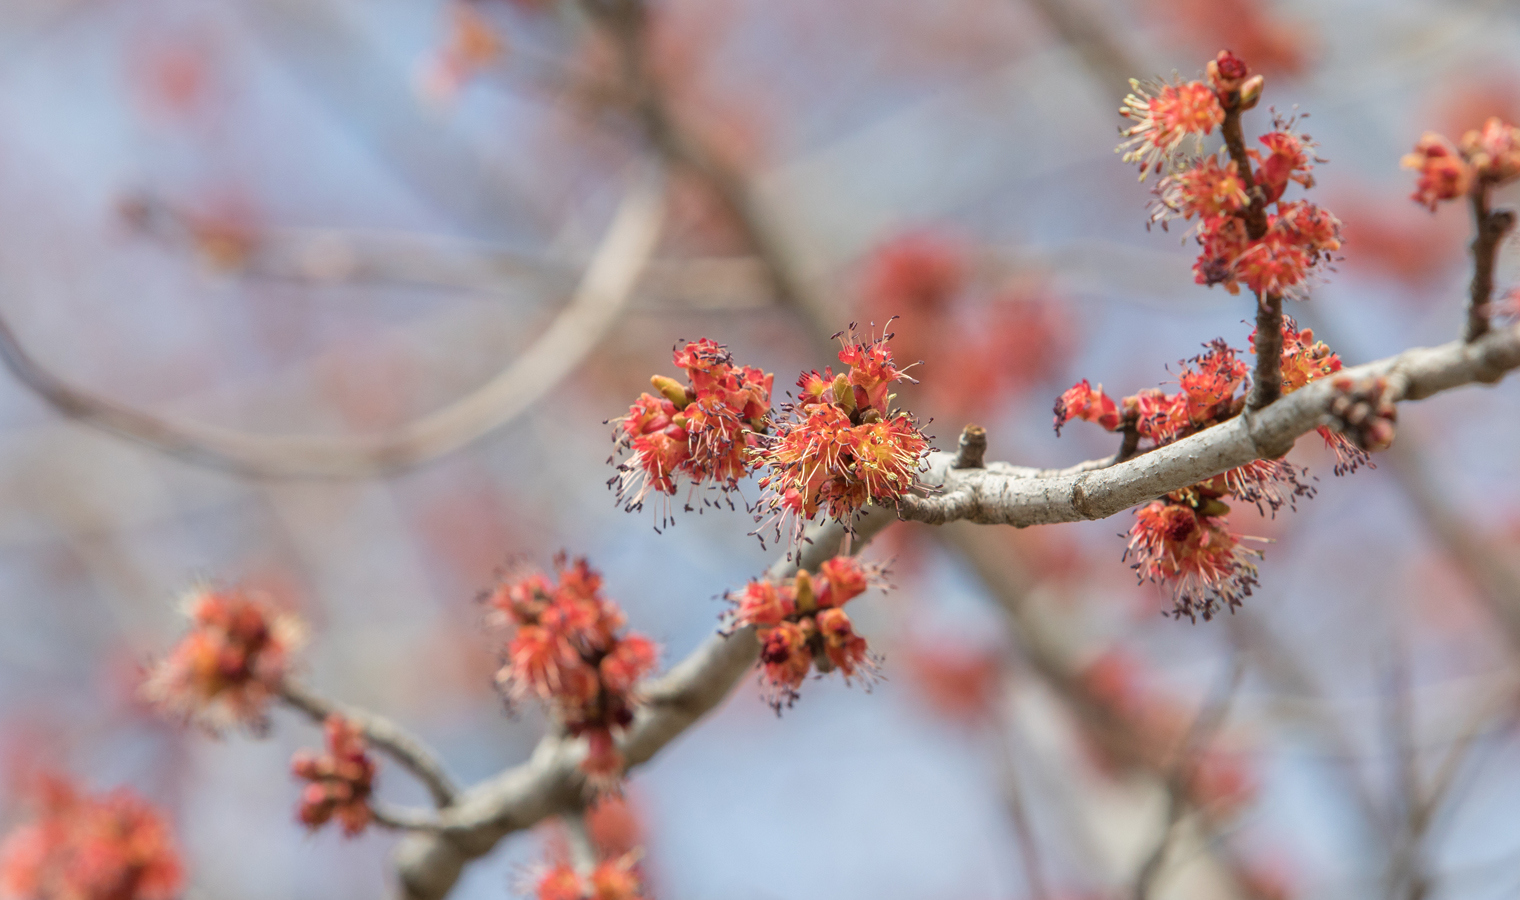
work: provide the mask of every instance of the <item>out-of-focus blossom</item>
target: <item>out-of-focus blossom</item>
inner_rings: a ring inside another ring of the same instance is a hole
[[[345,835],[351,837],[361,833],[369,824],[373,816],[369,803],[373,788],[376,764],[369,756],[362,731],[359,726],[334,713],[323,723],[327,746],[326,753],[319,754],[304,750],[297,751],[291,761],[292,774],[308,783],[301,793],[298,817],[308,828],[315,830],[335,818],[339,822]]]
[[[84,795],[63,778],[43,776],[35,787],[36,817],[14,829],[0,845],[0,893],[17,900],[174,900],[183,888],[184,872],[174,838],[162,815],[136,793],[124,788],[99,796]]]
[[[624,616],[617,604],[602,595],[602,578],[581,558],[571,563],[562,555],[555,559],[556,579],[535,571],[524,571],[502,581],[485,599],[495,620],[510,629],[505,662],[496,679],[512,700],[535,695],[559,717],[569,735],[587,738],[588,753],[582,767],[598,788],[612,789],[622,775],[622,758],[614,738],[632,723],[637,684],[657,666],[658,648],[643,635],[624,631]]]
[[[479,8],[467,0],[452,0],[446,8],[445,36],[439,47],[420,66],[417,76],[417,90],[422,98],[435,105],[444,105],[452,102],[466,85],[481,72],[498,63],[505,54],[505,41]]]
[[[153,665],[140,688],[144,699],[165,712],[215,731],[237,723],[258,731],[267,727],[267,710],[289,668],[293,651],[300,645],[304,629],[293,613],[279,609],[263,596],[243,589],[204,587],[192,591],[185,600],[185,611],[191,623],[190,630],[166,656]]]

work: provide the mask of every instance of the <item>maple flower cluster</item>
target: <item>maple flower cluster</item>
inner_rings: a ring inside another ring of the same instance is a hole
[[[857,340],[853,332],[840,334],[843,344],[837,359],[849,369],[836,375],[830,367],[801,374],[797,401],[784,407],[787,417],[777,422],[756,457],[767,470],[759,485],[766,493],[760,506],[772,515],[780,535],[784,521],[791,520],[793,541],[799,540],[804,525],[822,513],[848,525],[856,512],[870,504],[892,505],[913,486],[931,445],[909,412],[892,409],[891,384],[911,378],[895,364],[889,346],[890,334],[866,341]]]
[[[1520,176],[1520,129],[1496,117],[1490,117],[1481,128],[1468,131],[1456,147],[1444,136],[1434,132],[1425,133],[1411,152],[1402,158],[1402,166],[1419,171],[1419,179],[1411,199],[1434,211],[1440,201],[1451,200],[1512,181]]]
[[[278,692],[294,651],[301,642],[304,629],[295,614],[276,608],[268,599],[244,589],[202,587],[191,592],[184,604],[191,630],[147,674],[140,692],[149,703],[169,714],[216,731],[231,724],[241,724],[258,732],[267,727],[269,702]]]
[[[742,590],[728,594],[734,606],[727,615],[733,628],[754,626],[760,643],[761,679],[767,690],[767,699],[777,712],[796,701],[799,687],[813,668],[821,674],[839,670],[847,682],[857,678],[868,682],[874,677],[878,662],[870,652],[865,639],[854,632],[851,620],[842,607],[871,587],[883,585],[882,573],[848,556],[837,556],[821,564],[816,575],[803,570],[780,584],[762,580],[750,581]]]
[[[603,860],[584,876],[566,861],[551,866],[537,878],[533,889],[536,900],[640,900],[642,888],[637,869],[638,853],[631,852],[611,859]]]
[[[1264,82],[1237,56],[1224,50],[1208,66],[1206,79],[1144,88],[1138,81],[1120,113],[1136,123],[1121,132],[1125,138],[1118,148],[1126,162],[1140,162],[1142,176],[1165,173],[1156,186],[1151,222],[1165,225],[1171,218],[1197,219],[1194,232],[1201,251],[1193,268],[1197,284],[1222,285],[1234,295],[1243,283],[1253,293],[1276,296],[1302,295],[1309,273],[1341,247],[1339,219],[1307,200],[1284,200],[1289,184],[1313,187],[1314,144],[1308,135],[1294,131],[1297,120],[1274,117],[1272,130],[1258,138],[1262,148],[1223,148],[1212,154],[1184,151],[1186,137],[1196,138],[1194,145],[1201,148],[1201,139],[1232,116],[1257,105]]]
[[[1171,586],[1175,615],[1209,620],[1220,607],[1236,607],[1257,583],[1256,552],[1243,546],[1247,538],[1228,530],[1228,497],[1256,505],[1259,511],[1275,513],[1315,494],[1314,486],[1303,479],[1307,472],[1282,459],[1258,460],[1149,503],[1137,512],[1126,551],[1140,579]],[[1235,417],[1244,407],[1249,366],[1221,339],[1214,340],[1198,357],[1182,362],[1175,394],[1150,388],[1117,401],[1084,379],[1065,392],[1055,403],[1055,430],[1074,418],[1095,423],[1110,431],[1124,431],[1156,448]],[[1285,394],[1342,370],[1341,360],[1326,344],[1285,315],[1282,328],[1282,389]],[[1336,475],[1345,474],[1368,462],[1365,450],[1342,432],[1321,426],[1320,433],[1337,456]],[[1373,420],[1391,427],[1391,416],[1382,405],[1374,411],[1347,405],[1347,416],[1377,433],[1368,443],[1382,448],[1392,433]]]
[[[37,783],[37,818],[13,830],[0,845],[0,894],[26,900],[172,900],[180,894],[184,880],[183,869],[172,833],[161,815],[147,801],[126,788],[98,796],[84,795],[62,778],[45,776]]]
[[[623,760],[613,737],[632,724],[636,684],[657,666],[658,648],[643,635],[622,631],[626,620],[619,606],[602,595],[602,578],[581,558],[569,564],[562,554],[555,561],[555,579],[535,570],[504,581],[486,598],[496,618],[511,630],[505,661],[496,678],[511,700],[536,697],[550,708],[570,735],[588,738],[589,752],[581,767],[599,787],[614,787],[623,770]]]
[[[725,346],[704,338],[674,350],[673,363],[687,372],[686,386],[667,376],[655,375],[650,381],[659,394],[643,393],[620,420],[615,438],[620,448],[632,454],[618,466],[619,474],[610,481],[627,510],[639,508],[651,491],[674,496],[677,477],[685,477],[695,486],[706,481],[724,490],[733,489],[753,468],[752,450],[768,426],[773,375],[752,367],[736,366]]]
[[[368,754],[362,731],[357,725],[337,714],[327,716],[324,726],[327,749],[322,755],[306,750],[298,750],[291,759],[291,769],[294,776],[309,783],[302,791],[298,813],[301,822],[314,831],[336,817],[347,837],[356,836],[368,826],[373,816],[369,801],[372,794],[376,765]]]

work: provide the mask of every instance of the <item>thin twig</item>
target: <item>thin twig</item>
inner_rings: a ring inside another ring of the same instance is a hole
[[[1487,333],[1490,327],[1491,300],[1494,288],[1494,271],[1498,250],[1505,235],[1515,225],[1515,213],[1510,210],[1491,211],[1489,207],[1491,185],[1480,181],[1474,188],[1470,196],[1470,204],[1474,219],[1475,232],[1471,247],[1474,264],[1466,322],[1463,333],[1463,340],[1473,341]]]
[[[1179,749],[1178,756],[1166,781],[1167,795],[1167,821],[1156,846],[1142,865],[1136,877],[1133,895],[1138,900],[1147,900],[1156,879],[1160,873],[1177,828],[1190,805],[1189,797],[1202,753],[1225,722],[1244,670],[1244,659],[1237,649],[1227,675],[1193,721]]]
[[[420,739],[386,717],[367,711],[343,705],[322,697],[293,679],[287,678],[281,682],[280,696],[289,705],[319,724],[335,713],[359,726],[369,742],[413,773],[427,787],[438,807],[450,806],[457,797],[458,789],[433,751]]]
[[[441,829],[442,825],[436,814],[426,810],[396,806],[372,799],[369,804],[372,818],[375,824],[392,830],[426,832],[436,832]]]
[[[70,385],[25,350],[8,324],[0,318],[0,356],[19,380],[66,416],[188,461],[250,475],[282,477],[364,477],[405,468],[456,450],[498,429],[532,406],[570,374],[612,328],[659,236],[663,214],[662,180],[652,171],[637,179],[625,198],[570,303],[528,349],[483,386],[447,406],[387,434],[370,437],[287,436],[257,435],[198,423],[180,422],[148,413]]]

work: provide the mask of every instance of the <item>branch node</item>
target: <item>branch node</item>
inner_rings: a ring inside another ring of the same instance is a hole
[[[985,468],[984,459],[988,444],[986,430],[977,424],[967,424],[960,435],[958,451],[951,467],[957,469],[978,469]]]

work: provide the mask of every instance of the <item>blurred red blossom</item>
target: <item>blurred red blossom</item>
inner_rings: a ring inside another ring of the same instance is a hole
[[[192,591],[183,602],[191,629],[169,653],[149,669],[140,689],[145,700],[166,713],[216,731],[236,723],[260,732],[267,727],[267,711],[289,669],[292,653],[303,640],[304,628],[295,615],[274,605],[266,595],[242,587],[220,588],[206,586]]]
[[[355,724],[335,713],[325,720],[324,730],[327,746],[326,753],[319,754],[306,750],[298,750],[291,760],[292,774],[308,783],[302,792],[298,812],[299,820],[313,831],[336,817],[346,836],[352,837],[362,832],[373,819],[369,801],[373,788],[376,765],[368,754],[362,730]]]
[[[179,895],[184,883],[183,867],[172,833],[160,813],[137,794],[125,788],[94,796],[84,794],[68,781],[58,776],[41,776],[33,787],[36,818],[12,830],[0,846],[0,891],[19,900],[171,900]]]
[[[617,604],[602,595],[602,579],[583,558],[569,562],[562,553],[555,561],[555,578],[528,569],[504,580],[485,598],[494,618],[510,630],[505,663],[497,674],[498,683],[514,701],[535,695],[554,712],[570,735],[588,739],[588,754],[581,766],[598,788],[613,789],[622,775],[623,761],[613,736],[632,724],[637,682],[655,669],[659,652],[655,644],[640,634],[623,631],[625,617]]]

